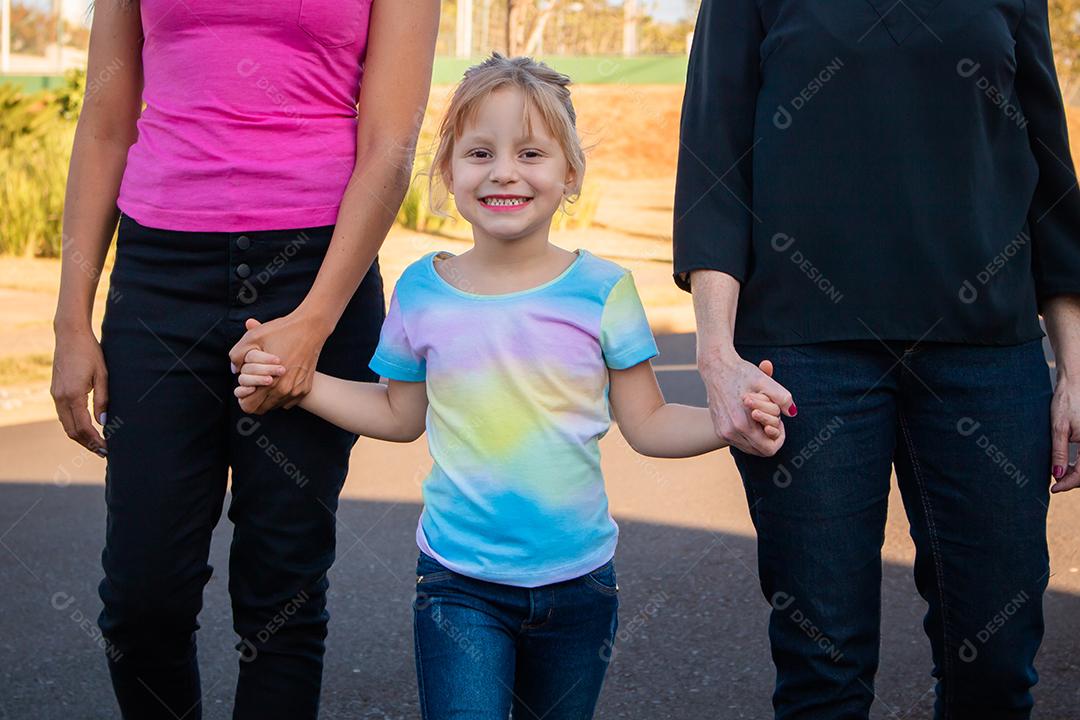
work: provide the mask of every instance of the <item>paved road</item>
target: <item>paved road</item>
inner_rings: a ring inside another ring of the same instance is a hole
[[[737,477],[726,451],[690,460],[642,460],[613,432],[602,442],[612,507],[622,532],[617,561],[622,594],[620,636],[597,717],[661,720],[768,718],[772,677],[765,632],[767,606],[757,590],[754,543]],[[96,595],[104,513],[101,481],[104,464],[71,446],[55,422],[45,422],[0,429],[0,580],[4,591],[0,619],[0,718],[77,719],[115,717],[115,708],[93,622],[100,608]],[[423,441],[404,446],[360,440],[340,513],[338,562],[331,576],[331,625],[323,704],[325,718],[417,718],[409,604],[414,590],[411,574],[416,553],[412,537],[420,507],[417,483],[427,465]],[[885,547],[883,656],[874,718],[927,718],[931,707],[929,651],[921,630],[922,604],[909,577],[912,551],[898,497],[894,493]],[[1076,529],[1080,511],[1080,492],[1053,501],[1050,520],[1054,573],[1046,600],[1047,636],[1040,654],[1039,719],[1074,720],[1080,716],[1080,565]],[[236,671],[224,575],[231,528],[225,520],[216,531],[211,555],[216,572],[207,589],[200,641],[207,719],[227,718]],[[703,404],[703,389],[695,373],[682,368],[693,362],[692,336],[661,337],[664,391],[671,400]]]

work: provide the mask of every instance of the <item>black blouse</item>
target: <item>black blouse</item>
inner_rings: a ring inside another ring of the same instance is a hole
[[[712,269],[731,274],[741,285],[734,340],[747,344],[786,344],[870,338],[1010,345],[1043,336],[1036,316],[1048,296],[1080,292],[1080,200],[1050,43],[1046,0],[703,0],[693,41],[683,106],[674,210],[674,268],[676,285],[689,291],[689,270]]]

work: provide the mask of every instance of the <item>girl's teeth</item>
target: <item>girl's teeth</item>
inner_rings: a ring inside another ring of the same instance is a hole
[[[512,205],[519,205],[527,201],[524,199],[499,199],[491,198],[486,201],[487,204],[499,206]]]

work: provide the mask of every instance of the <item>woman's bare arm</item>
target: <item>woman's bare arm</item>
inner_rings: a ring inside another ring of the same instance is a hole
[[[230,358],[238,367],[249,349],[257,346],[280,356],[289,370],[275,385],[257,391],[259,414],[279,406],[292,407],[310,390],[316,357],[371,265],[395,219],[410,180],[416,143],[428,99],[440,8],[438,0],[375,0],[371,12],[364,75],[360,93],[356,164],[341,203],[333,237],[314,284],[299,307],[286,318],[275,319],[246,334],[230,352]]]
[[[1069,443],[1080,443],[1080,295],[1063,294],[1048,299],[1044,305],[1044,316],[1047,334],[1054,351],[1057,374],[1057,382],[1051,409],[1052,447],[1052,470],[1056,483],[1050,488],[1054,493],[1080,488],[1080,462],[1069,466]]]
[[[410,2],[376,0],[372,6],[367,53],[360,96],[356,164],[339,210],[335,234],[314,284],[301,306],[331,331],[370,266],[395,219],[411,178],[416,143],[429,95],[440,8],[438,0],[414,0]]]
[[[88,80],[82,111],[77,124],[67,182],[62,230],[61,280],[54,324],[56,340],[51,391],[59,417],[67,435],[89,449],[104,454],[106,441],[93,425],[87,406],[87,396],[92,388],[94,395],[94,419],[100,419],[107,406],[107,380],[103,358],[91,325],[95,291],[119,213],[116,202],[129,148],[137,137],[136,123],[141,111],[142,76],[141,53],[142,35],[138,2],[122,3],[118,0],[104,0],[97,3],[91,29],[87,72]]]

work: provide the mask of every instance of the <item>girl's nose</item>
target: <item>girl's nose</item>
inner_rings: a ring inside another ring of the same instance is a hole
[[[513,162],[509,159],[498,159],[491,165],[490,178],[493,182],[505,183],[516,179],[516,172]]]

